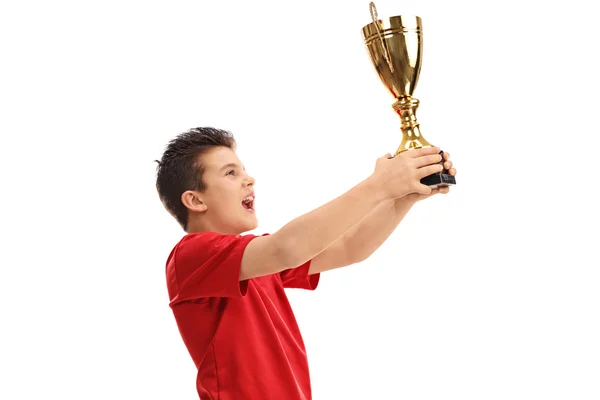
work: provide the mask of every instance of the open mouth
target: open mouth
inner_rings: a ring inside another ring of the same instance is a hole
[[[252,195],[247,197],[242,201],[242,205],[244,208],[245,209],[250,212],[254,212],[254,196]]]

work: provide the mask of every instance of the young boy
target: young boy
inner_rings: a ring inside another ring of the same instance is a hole
[[[164,206],[179,222],[186,234],[170,253],[166,265],[166,275],[170,304],[183,340],[198,370],[196,385],[200,400],[311,400],[311,388],[307,358],[303,340],[284,290],[288,288],[316,289],[321,272],[357,263],[369,257],[390,235],[415,202],[435,194],[448,192],[448,188],[431,189],[421,184],[419,179],[446,168],[452,176],[456,174],[448,155],[440,156],[438,148],[424,148],[407,152],[390,159],[388,154],[378,159],[373,173],[348,191],[324,205],[293,220],[273,234],[258,236],[243,233],[258,227],[255,209],[254,179],[247,174],[235,152],[235,140],[229,132],[213,128],[194,128],[178,136],[169,143],[158,165],[156,186]]]

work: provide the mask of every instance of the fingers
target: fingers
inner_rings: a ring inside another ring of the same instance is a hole
[[[433,190],[432,188],[426,185],[420,184],[416,186],[415,192],[421,195],[428,195],[432,194]]]
[[[419,170],[420,174],[425,174],[424,176],[435,173],[445,171],[451,176],[455,176],[457,172],[456,168],[453,167],[453,161],[449,160],[451,154],[443,152],[443,155],[436,154],[426,155],[415,158],[416,166]]]
[[[437,154],[441,151],[439,147],[421,147],[423,148],[415,149],[403,152],[402,154],[410,158],[416,158],[429,155]]]
[[[455,176],[457,172],[455,168],[453,168],[453,163],[450,159],[450,154],[448,153],[443,153],[443,157],[444,161],[443,165],[448,174],[452,176]]]
[[[435,164],[431,165],[428,165],[418,169],[417,172],[417,176],[420,180],[421,179],[427,176],[443,171],[443,166],[439,164]]]
[[[439,186],[435,188],[432,188],[428,186],[424,185],[419,185],[421,186],[417,188],[416,192],[420,194],[425,195],[428,197],[430,197],[437,194],[445,194],[449,193],[451,187],[447,186]],[[429,188],[430,190],[429,191],[425,188]]]
[[[426,185],[421,184],[416,187],[415,192],[416,193],[420,195],[424,195],[426,196],[432,194],[433,190],[432,188]]]
[[[402,152],[401,155],[411,158],[416,158],[428,155],[437,154],[441,152],[441,148],[433,146],[435,147],[424,147],[407,151]],[[451,157],[449,152],[442,152],[442,156],[444,161],[449,161]]]
[[[444,157],[445,161],[443,164],[444,168],[450,176],[455,176],[457,172],[455,168],[453,168],[453,162],[449,160],[450,156],[449,157],[449,153],[444,153]]]
[[[438,154],[431,154],[433,155],[428,155],[420,157],[415,159],[417,168],[420,168],[424,166],[433,164],[437,164],[442,161],[442,156]]]

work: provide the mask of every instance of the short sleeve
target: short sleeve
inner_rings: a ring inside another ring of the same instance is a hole
[[[309,261],[298,267],[282,271],[280,274],[281,280],[284,288],[296,288],[310,290],[314,290],[317,288],[320,277],[320,273],[309,275],[309,270],[311,261]]]
[[[240,281],[241,262],[245,248],[255,235],[238,235],[220,234],[212,232],[187,234],[178,244],[171,254],[167,263],[167,281],[171,304],[202,298],[217,297],[241,297],[246,295],[248,280]]]

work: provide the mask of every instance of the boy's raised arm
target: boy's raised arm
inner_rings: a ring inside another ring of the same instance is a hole
[[[272,235],[258,237],[249,242],[242,258],[240,280],[248,279],[275,273],[304,264],[327,248],[384,200],[402,197],[410,193],[428,194],[432,189],[420,183],[421,178],[440,171],[443,167],[436,163],[440,161],[439,149],[432,147],[405,152],[391,159],[388,154],[378,159],[373,174],[340,196],[318,208],[293,220]]]

